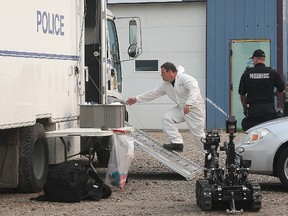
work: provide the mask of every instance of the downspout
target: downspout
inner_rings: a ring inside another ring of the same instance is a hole
[[[107,60],[107,16],[107,9],[106,0],[101,0],[101,16],[100,14],[101,22],[101,75],[102,73],[101,80],[101,93],[102,91],[101,99],[101,103],[103,104],[107,104]]]
[[[287,65],[288,59],[287,61],[288,55],[287,51],[288,45],[287,47],[288,42],[287,33],[287,0],[283,0],[279,1],[279,0],[278,1],[280,5],[278,5],[279,11],[282,7],[282,14],[281,12],[282,18],[281,16],[282,26],[282,33],[281,31],[282,39],[283,44],[279,45],[282,50],[281,61],[282,59],[282,73],[283,79],[285,83],[286,87],[286,91],[284,97],[284,115],[287,116],[288,116],[288,92],[287,83],[288,63]]]
[[[283,73],[283,31],[283,14],[284,10],[283,5],[283,1],[286,1],[284,0],[277,0],[276,4],[277,10],[277,56],[277,70],[283,79],[285,83],[287,81],[283,78],[286,78]],[[283,109],[284,113],[285,113],[286,108],[284,106],[284,99],[285,99],[284,95],[280,95],[277,100],[278,102],[278,103],[277,107]]]

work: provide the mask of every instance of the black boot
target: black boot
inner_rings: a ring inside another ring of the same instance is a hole
[[[174,151],[181,152],[183,151],[183,144],[181,143],[173,143],[169,144],[163,144],[163,148],[172,151],[170,150]]]

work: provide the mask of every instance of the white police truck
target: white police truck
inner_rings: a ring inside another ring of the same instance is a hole
[[[46,131],[55,131],[67,128],[79,128],[80,105],[89,104],[108,104],[122,100],[121,95],[122,85],[121,62],[114,18],[107,8],[107,2],[103,0],[27,0],[25,1],[8,1],[0,7],[0,24],[1,28],[0,43],[0,90],[1,94],[0,125],[0,188],[18,188],[18,192],[34,192],[41,191],[46,179],[49,164],[56,164],[64,161],[64,148],[58,139],[47,139],[45,135]],[[138,29],[136,20],[132,18],[129,22],[130,43],[128,49],[129,59],[135,59],[142,51],[137,42]],[[69,156],[79,151],[79,138],[66,138]],[[107,160],[105,157],[101,159],[101,154],[97,154],[99,160]],[[103,145],[110,141],[103,139]]]

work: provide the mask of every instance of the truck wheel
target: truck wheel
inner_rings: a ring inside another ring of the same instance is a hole
[[[17,188],[19,192],[24,193],[31,193],[38,192],[42,190],[45,183],[48,171],[48,145],[47,140],[45,136],[45,131],[44,127],[40,124],[36,123],[36,125],[29,127],[27,127],[20,129],[19,138],[20,138],[19,151],[19,182]]]
[[[112,144],[112,136],[104,136],[106,137],[102,137],[100,141],[100,147],[97,148],[97,157],[99,164],[100,165],[104,167],[108,167],[109,159],[110,159],[110,155]]]

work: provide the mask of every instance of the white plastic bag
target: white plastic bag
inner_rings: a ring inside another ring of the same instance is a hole
[[[113,139],[114,139],[107,170],[105,181],[106,184],[116,186],[120,188],[124,188],[125,186],[128,173],[131,164],[134,157],[134,142],[132,137],[124,133],[114,133],[113,135]]]

